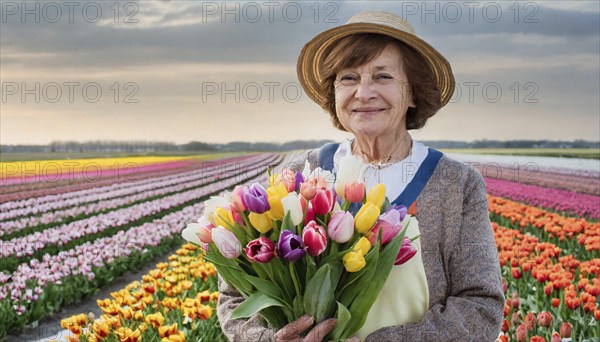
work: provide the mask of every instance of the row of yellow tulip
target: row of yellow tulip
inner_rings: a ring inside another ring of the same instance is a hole
[[[225,340],[220,330],[217,319],[213,313],[218,295],[216,288],[216,271],[212,264],[204,262],[200,250],[190,244],[185,244],[174,254],[168,257],[169,262],[160,263],[139,281],[135,281],[121,290],[111,293],[112,298],[96,301],[103,313],[99,319],[94,319],[93,315],[80,314],[61,320],[61,326],[72,333],[65,338],[70,341],[101,341],[114,342],[159,341],[168,342],[195,341],[199,339],[214,341]]]

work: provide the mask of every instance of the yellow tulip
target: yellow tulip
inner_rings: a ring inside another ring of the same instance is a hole
[[[356,252],[352,251],[344,255],[343,259],[343,263],[345,268],[348,272],[357,272],[364,268],[366,264],[366,262],[364,257],[360,252]]]
[[[177,323],[172,324],[174,325],[168,326],[162,326],[158,327],[158,332],[160,337],[167,337],[171,335],[176,334],[178,330],[178,326]]]
[[[366,238],[362,236],[354,246],[352,251],[355,252],[359,253],[363,256],[365,256],[368,252],[371,247],[370,241]]]
[[[216,208],[214,220],[215,219],[216,226],[221,226],[231,231],[231,227],[234,226],[235,221],[234,220],[232,215],[230,211],[224,208],[218,207],[220,208]]]
[[[163,325],[165,320],[162,314],[163,313],[158,312],[153,314],[148,314],[145,319],[145,321],[153,326],[153,327],[158,328],[158,327]]]
[[[384,202],[385,198],[385,187],[381,182],[370,189],[367,195],[367,197],[366,201],[369,202],[373,203],[376,207],[380,209],[382,206]]]
[[[374,204],[370,202],[366,202],[360,209],[356,215],[354,222],[356,231],[362,234],[366,233],[373,227],[377,220],[380,214],[380,207],[378,207]]]
[[[258,231],[262,233],[266,233],[272,229],[273,227],[273,223],[271,219],[267,213],[259,214],[251,212],[249,215],[249,218],[250,222],[254,228]]]
[[[270,208],[269,215],[275,220],[282,220],[284,216],[284,209],[281,200],[289,194],[284,184],[280,182],[281,183],[271,186],[266,189],[268,197],[268,201],[271,209]]]

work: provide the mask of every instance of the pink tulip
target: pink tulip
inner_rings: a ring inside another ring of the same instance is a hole
[[[237,258],[241,254],[242,250],[241,245],[234,233],[228,230],[221,226],[212,229],[212,235],[213,241],[223,256],[227,258],[232,259]]]
[[[327,240],[324,229],[318,224],[314,221],[310,221],[304,228],[302,232],[302,238],[303,242],[307,248],[308,253],[312,256],[316,256],[322,253],[326,249],[327,245]]]
[[[198,232],[196,233],[201,242],[205,243],[209,243],[212,242],[212,236],[211,232],[214,227],[212,224],[210,224],[206,226],[199,226]]]
[[[307,200],[311,200],[315,197],[317,190],[317,184],[316,180],[312,179],[302,182],[300,186],[300,195]]]
[[[321,188],[317,190],[315,197],[311,201],[315,214],[320,215],[324,215],[328,213],[333,209],[335,202],[336,195],[334,191],[330,189]]]
[[[368,238],[372,245],[375,244],[380,230],[382,230],[382,245],[385,245],[392,241],[400,232],[402,229],[402,221],[406,214],[406,209],[407,208],[403,207],[399,209],[391,208],[380,216],[377,222],[374,227],[369,234]]]
[[[353,182],[346,183],[344,187],[344,195],[347,200],[354,203],[362,202],[365,194],[365,183],[360,183],[356,181],[351,181]]]
[[[528,336],[528,331],[524,323],[518,326],[516,332],[516,340],[519,342],[527,342],[528,339],[527,334]]]
[[[417,252],[417,251],[413,245],[408,237],[404,237],[401,248],[400,249],[395,262],[394,265],[401,265],[405,263],[411,259]]]
[[[262,236],[257,239],[250,241],[247,246],[244,250],[249,259],[256,262],[261,263],[266,263],[270,261],[274,257],[275,247],[273,243],[267,238]]]
[[[279,181],[283,183],[287,191],[290,192],[295,191],[296,183],[296,177],[295,172],[289,169],[283,169],[280,174],[279,177]]]
[[[241,186],[236,186],[233,191],[231,195],[231,202],[230,204],[232,211],[239,213],[244,211],[247,210],[246,203],[245,205],[244,198],[243,194],[245,189]]]
[[[344,243],[350,240],[353,235],[354,231],[354,218],[351,213],[343,211],[339,211],[332,214],[331,219],[328,224],[328,234],[331,239],[338,243]]]

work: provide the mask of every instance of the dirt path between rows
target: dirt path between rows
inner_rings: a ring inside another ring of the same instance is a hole
[[[58,342],[66,341],[65,337],[70,332],[60,327],[60,320],[76,314],[93,312],[97,318],[102,314],[96,303],[96,299],[110,298],[110,293],[120,290],[130,283],[136,280],[140,280],[142,276],[154,268],[157,262],[167,261],[169,255],[173,254],[179,247],[178,245],[167,253],[150,261],[144,266],[136,270],[126,274],[118,278],[110,285],[101,289],[97,294],[80,303],[66,307],[52,317],[42,320],[37,327],[25,329],[20,335],[8,335],[4,341],[9,342],[45,342],[55,338]]]

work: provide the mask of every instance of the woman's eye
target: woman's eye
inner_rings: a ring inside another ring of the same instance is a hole
[[[345,75],[340,78],[340,81],[352,81],[357,80],[357,77],[350,75]]]
[[[382,74],[377,76],[377,79],[381,79],[386,80],[392,79],[394,78],[390,75],[386,74]]]

